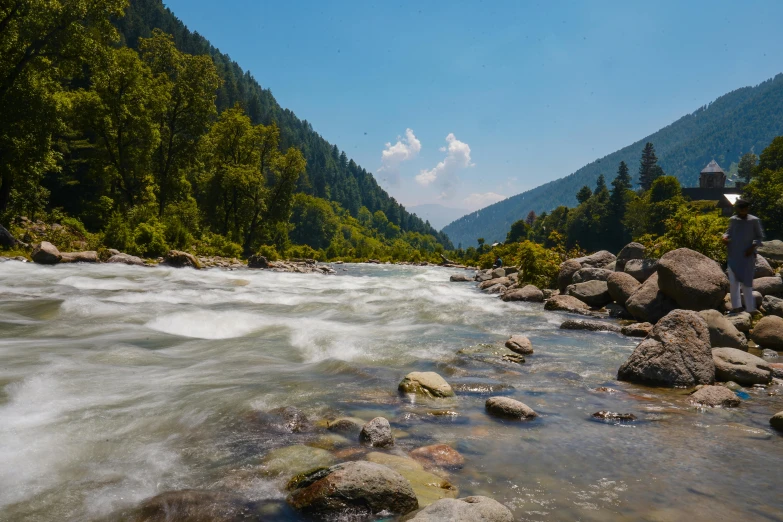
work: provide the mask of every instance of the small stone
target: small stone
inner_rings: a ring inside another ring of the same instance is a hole
[[[464,465],[465,461],[464,457],[456,450],[445,444],[436,444],[415,449],[409,453],[411,457],[425,465],[447,468],[460,468]]]
[[[695,404],[706,407],[735,407],[739,406],[741,402],[735,393],[725,386],[705,386],[700,389],[691,395],[690,401]]]
[[[486,400],[485,407],[487,412],[496,416],[521,419],[531,419],[538,416],[535,411],[523,403],[507,397],[493,397]]]
[[[389,421],[382,417],[377,417],[372,420],[363,426],[360,435],[360,441],[373,447],[377,447],[384,448],[394,446],[394,438],[391,431],[391,427]]]
[[[576,320],[571,319],[566,321],[561,324],[560,329],[567,330],[580,330],[598,332],[611,332],[618,333],[621,331],[621,327],[615,324],[602,321]]]
[[[521,335],[514,335],[504,343],[507,348],[518,354],[526,355],[530,355],[534,353],[531,341],[525,336]]]
[[[414,393],[438,398],[443,397],[451,397],[455,395],[450,385],[441,376],[434,372],[411,372],[399,384],[398,389],[404,393]]]
[[[327,423],[327,430],[337,433],[351,434],[360,433],[366,423],[364,420],[352,417],[343,417]]]

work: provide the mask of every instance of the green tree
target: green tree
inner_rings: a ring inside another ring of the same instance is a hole
[[[529,233],[531,229],[530,225],[528,225],[527,220],[518,220],[512,224],[505,241],[507,243],[515,243],[527,238]]]
[[[768,147],[763,150],[759,158],[759,163],[757,169],[760,171],[766,170],[775,171],[783,169],[783,136],[779,136],[774,138]]]
[[[663,172],[659,169],[656,169],[657,165],[657,158],[653,144],[649,142],[647,142],[642,152],[639,170],[639,183],[641,186],[642,190],[649,190],[656,178],[661,176]]]
[[[625,162],[621,162],[618,168],[617,175],[611,184],[612,188],[609,197],[607,222],[607,228],[609,245],[608,248],[614,252],[629,242],[630,237],[623,223],[625,219],[626,209],[627,206],[634,196],[632,189],[632,180],[629,173],[629,170]]]
[[[292,147],[278,157],[272,170],[269,182],[269,194],[264,215],[264,239],[268,240],[281,251],[285,251],[288,240],[288,225],[293,205],[293,197],[297,182],[306,169],[306,160],[300,151]]]
[[[311,246],[316,249],[327,249],[334,239],[340,225],[340,221],[328,201],[300,193],[295,195],[294,200],[291,222],[293,229],[289,235],[294,244]]]
[[[587,186],[583,186],[578,192],[576,196],[577,200],[580,204],[584,203],[589,200],[589,199],[593,194],[592,190]]]
[[[531,210],[525,219],[525,223],[529,226],[527,227],[532,227],[534,224],[536,220],[536,215],[535,211]]]
[[[743,197],[751,203],[751,212],[756,215],[762,220],[768,239],[783,239],[783,137],[777,137],[772,142],[760,155],[759,165],[755,170],[754,177],[744,190]]]
[[[747,183],[751,182],[752,175],[758,161],[758,157],[753,153],[747,153],[742,156],[738,165],[738,176],[742,179]]]

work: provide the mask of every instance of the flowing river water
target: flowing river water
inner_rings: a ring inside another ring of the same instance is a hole
[[[783,409],[782,387],[748,389],[741,408],[698,411],[689,405],[685,391],[645,388],[615,381],[616,371],[638,342],[615,334],[557,330],[565,316],[544,312],[541,305],[509,303],[479,292],[472,283],[448,283],[451,271],[440,268],[352,265],[338,266],[338,276],[268,272],[73,265],[49,267],[7,261],[0,264],[0,521],[111,520],[113,515],[165,490],[221,488],[237,470],[253,470],[268,450],[302,442],[299,435],[267,434],[255,413],[285,406],[300,407],[313,421],[340,416],[388,418],[396,431],[398,451],[436,443],[450,444],[466,457],[465,467],[448,475],[461,496],[486,495],[508,505],[517,520],[703,521],[712,520],[783,520],[783,438],[768,427],[769,416]],[[438,371],[457,389],[457,398],[425,401],[398,395],[397,384],[410,371]],[[532,422],[501,422],[485,415],[484,404],[488,389],[524,402],[541,415]],[[284,507],[285,492],[279,480],[251,475],[239,488],[246,497],[279,505],[282,519],[299,520]],[[537,351],[523,365],[502,361],[503,341],[511,334],[527,334]],[[599,410],[636,414],[637,422],[617,425],[590,419]],[[605,385],[617,393],[595,391]]]

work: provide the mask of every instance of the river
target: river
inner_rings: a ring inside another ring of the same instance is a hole
[[[267,272],[130,267],[122,265],[67,265],[48,267],[7,261],[0,264],[0,521],[103,520],[160,492],[188,488],[217,488],[235,469],[252,469],[266,452],[298,440],[264,433],[254,412],[295,405],[313,420],[345,415],[367,419],[382,415],[399,431],[398,447],[407,451],[426,444],[449,443],[466,457],[465,467],[449,475],[460,496],[482,494],[506,504],[520,521],[590,520],[631,521],[783,520],[783,497],[779,493],[783,456],[783,437],[769,429],[769,416],[783,409],[782,387],[749,389],[741,408],[698,411],[689,405],[685,391],[646,388],[615,381],[616,370],[639,342],[616,334],[559,331],[564,316],[542,311],[542,305],[509,303],[479,292],[472,283],[448,283],[451,271],[440,268],[358,265],[337,266],[338,276]],[[399,396],[396,385],[409,371],[437,371],[458,389],[457,397],[435,404]],[[531,406],[541,417],[531,422],[501,422],[485,415],[483,388],[493,386]],[[537,351],[522,365],[502,361],[503,341],[511,334],[527,334]],[[260,476],[246,484],[243,495],[283,505],[285,494],[278,481]],[[601,410],[636,414],[637,422],[618,425],[591,420],[591,413]],[[595,392],[601,386],[613,387],[618,393]],[[281,517],[297,520],[296,514],[283,509]],[[431,415],[447,408],[454,415]]]

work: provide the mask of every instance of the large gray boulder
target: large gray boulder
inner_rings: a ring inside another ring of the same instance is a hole
[[[629,274],[622,272],[613,272],[607,279],[608,288],[611,298],[620,305],[625,306],[629,298],[638,290],[641,285],[634,277]]]
[[[603,268],[595,268],[589,267],[587,268],[583,268],[579,270],[574,274],[572,279],[573,283],[581,283],[596,280],[603,281],[607,281],[610,274],[614,273],[613,271]]]
[[[783,266],[783,241],[779,240],[771,240],[763,243],[761,247],[758,248],[758,253],[767,259],[772,264],[779,266]]]
[[[761,255],[756,255],[755,265],[754,278],[769,277],[774,276],[775,272],[772,268],[768,261]]]
[[[774,315],[779,317],[783,317],[783,299],[769,295],[768,295],[763,298],[762,305],[767,314]]]
[[[111,256],[106,262],[109,263],[114,263],[130,265],[137,266],[144,266],[144,260],[138,257],[123,253],[119,253]]]
[[[544,301],[544,294],[540,289],[533,285],[526,285],[526,286],[509,290],[502,296],[502,300],[508,302],[512,301],[533,302],[540,303]]]
[[[458,499],[443,499],[435,502],[418,513],[410,522],[512,522],[514,518],[510,510],[495,500],[481,496],[474,496]]]
[[[627,245],[618,253],[616,261],[615,270],[622,273],[628,261],[633,260],[639,260],[644,259],[646,249],[641,243],[633,242]]]
[[[772,370],[766,361],[762,359],[744,351],[732,348],[716,348],[712,350],[712,354],[715,366],[716,379],[722,382],[727,382],[731,381],[743,385],[751,386],[755,384],[765,384],[769,383],[772,377]]]
[[[383,512],[387,515],[404,515],[418,509],[418,500],[409,482],[399,473],[383,465],[369,462],[358,461],[340,464],[316,472],[302,479],[288,497],[288,501],[293,507],[309,516],[324,517],[337,517],[341,514],[350,513],[354,516],[367,517],[374,517]]]
[[[693,403],[703,407],[736,407],[740,405],[741,401],[734,392],[723,386],[716,386],[712,385],[703,387],[691,395],[690,400]]]
[[[491,397],[486,401],[485,406],[487,412],[492,415],[502,417],[520,419],[531,419],[538,416],[534,410],[522,402],[506,397]]]
[[[434,372],[410,372],[399,384],[399,390],[404,393],[410,393],[435,397],[451,397],[455,395],[454,391],[448,383],[438,374]]]
[[[677,307],[675,302],[661,292],[658,286],[658,273],[653,273],[626,301],[626,308],[637,320],[655,324],[659,320]]]
[[[600,308],[611,302],[612,298],[608,289],[608,284],[604,281],[596,280],[593,280],[582,283],[578,283],[571,285],[567,288],[567,294],[578,299],[591,307]]]
[[[709,330],[710,338],[710,343],[713,348],[727,347],[747,350],[747,339],[724,315],[715,310],[705,310],[698,313],[706,322]]]
[[[469,277],[465,274],[455,274],[450,276],[450,282],[469,282],[474,280],[474,278],[470,277]]]
[[[632,259],[625,264],[624,271],[636,279],[641,283],[643,283],[653,275],[657,271],[658,265],[658,259]]]
[[[580,264],[582,268],[588,267],[597,268],[604,268],[617,260],[615,255],[605,250],[599,251],[587,256],[573,259]]]
[[[57,264],[61,259],[61,255],[59,251],[55,246],[48,242],[44,241],[35,246],[32,252],[31,257],[34,262],[38,264],[51,265]]]
[[[97,251],[81,251],[77,252],[61,253],[61,263],[97,263],[99,260]]]
[[[764,296],[771,295],[781,297],[783,297],[783,279],[779,276],[775,276],[771,277],[767,277],[755,279],[753,282],[754,291],[758,291]]]
[[[618,375],[619,380],[651,385],[674,387],[691,387],[700,384],[712,384],[715,379],[715,367],[709,342],[709,333],[706,322],[695,312],[683,310],[674,310],[657,323],[648,337],[640,343],[625,363],[619,368]]]
[[[762,347],[778,351],[783,351],[783,318],[771,315],[762,318],[755,326],[751,332],[751,339],[758,345]]]
[[[582,301],[570,295],[556,295],[546,301],[544,308],[549,311],[562,311],[584,315],[591,315],[592,313],[589,306]]]
[[[573,283],[573,275],[582,268],[581,264],[577,260],[571,259],[564,262],[560,265],[560,269],[557,280],[558,288],[561,294],[565,293],[567,287]]]
[[[679,308],[698,311],[709,309],[717,309],[721,307],[724,298],[729,289],[729,281],[718,263],[698,252],[685,248],[681,248],[667,253],[659,259],[658,274],[658,285],[661,291],[676,302]]]
[[[377,447],[384,448],[394,446],[394,439],[389,421],[382,417],[377,417],[364,425],[360,433],[360,441],[373,447]]]

